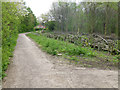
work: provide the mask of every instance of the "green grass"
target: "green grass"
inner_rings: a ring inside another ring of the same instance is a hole
[[[59,55],[65,58],[71,62],[69,63],[80,64],[83,66],[88,67],[100,67],[105,69],[106,68],[112,67],[116,67],[118,63],[118,56],[108,55],[110,54],[94,50],[89,47],[83,47],[80,45],[78,46],[74,44],[70,43],[66,41],[64,41],[56,40],[52,38],[48,38],[45,36],[41,34],[37,35],[35,35],[34,33],[30,33],[26,35],[29,36],[31,38],[40,46],[42,50],[48,53],[54,55],[58,55],[59,57]]]
[[[58,55],[59,53],[71,56],[80,55],[92,57],[96,55],[95,54],[92,50],[91,48],[84,48],[80,46],[82,45],[78,46],[77,46],[73,44],[66,42],[53,39],[49,38],[46,37],[42,35],[38,36],[37,36],[33,34],[28,34],[28,36],[35,40],[40,46],[41,44],[41,48],[48,53],[54,55]]]

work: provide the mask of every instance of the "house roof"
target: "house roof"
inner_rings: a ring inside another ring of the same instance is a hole
[[[46,27],[42,25],[38,25],[33,28],[41,28],[45,29]]]

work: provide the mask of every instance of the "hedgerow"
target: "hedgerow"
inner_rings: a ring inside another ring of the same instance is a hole
[[[13,52],[15,48],[17,39],[18,37],[18,33],[21,32],[25,32],[33,30],[33,28],[35,25],[36,21],[35,20],[34,21],[35,17],[30,8],[25,7],[24,2],[20,1],[22,2],[3,2],[2,5],[2,32],[1,30],[2,34],[2,49],[0,49],[2,52],[2,65],[1,64],[0,68],[2,67],[2,72],[0,72],[0,79],[1,77],[4,78],[6,76],[5,71],[6,71],[8,66],[10,63],[10,58],[13,57]],[[26,21],[29,21],[29,24],[28,22],[26,26]],[[22,9],[23,8],[25,9]]]

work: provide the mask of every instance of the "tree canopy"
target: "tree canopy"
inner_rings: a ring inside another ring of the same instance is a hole
[[[2,34],[2,71],[4,72],[7,68],[8,64],[10,63],[9,58],[10,57],[12,57],[12,53],[16,44],[17,36],[18,38],[18,33],[24,32],[33,31],[33,28],[36,24],[36,18],[32,11],[29,7],[26,7],[24,2],[22,1],[20,2],[2,2],[2,32],[1,30]],[[5,76],[3,72],[2,75],[3,73],[3,77]]]
[[[116,2],[78,2],[80,3],[72,2],[66,2],[59,0],[59,2],[57,2],[53,3],[52,7],[49,13],[50,13],[52,20],[56,22],[55,25],[54,31],[59,32],[65,32],[78,33],[76,32],[83,33],[97,33],[106,35],[115,34],[117,35],[118,31],[118,3]]]

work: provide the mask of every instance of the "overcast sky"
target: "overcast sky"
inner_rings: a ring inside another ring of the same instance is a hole
[[[32,10],[36,17],[38,17],[43,13],[47,13],[51,7],[53,2],[57,2],[59,0],[23,0],[25,1],[27,6],[29,6]],[[74,1],[79,2],[83,0],[67,0],[65,0],[67,1]],[[95,0],[98,1],[100,2],[101,1],[105,2],[103,1],[111,1],[113,0]],[[92,1],[90,0],[84,0],[87,1]],[[115,0],[113,1],[118,1],[119,0]],[[64,0],[62,0],[64,1],[66,1]],[[96,1],[94,0],[92,0],[94,1]]]
[[[57,0],[23,0],[27,3],[25,4],[30,7],[35,15],[36,15],[37,18],[39,16],[43,13],[47,13],[51,7],[52,3]]]

